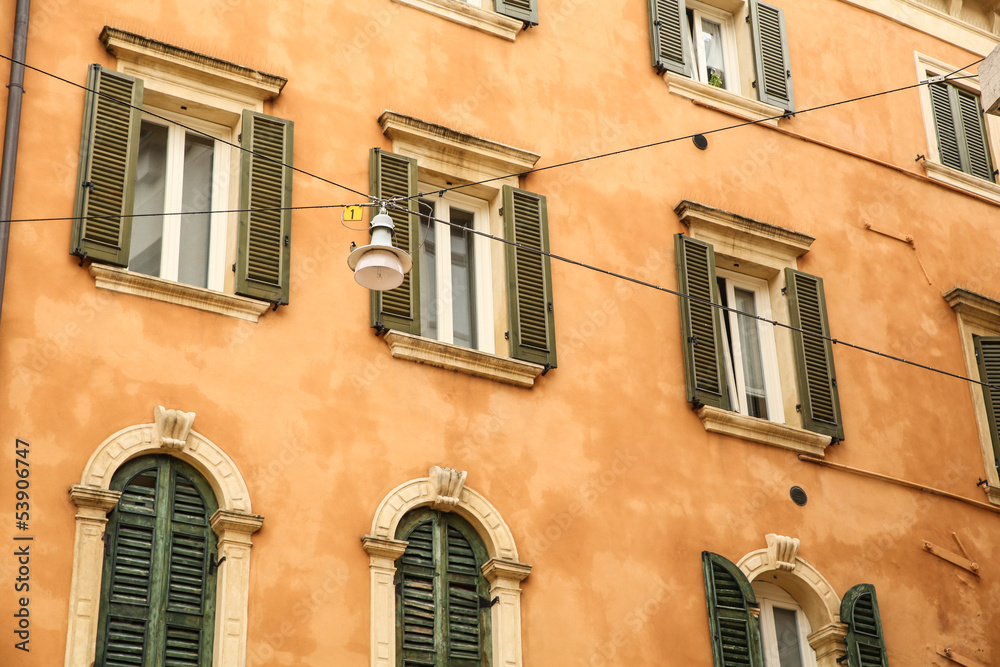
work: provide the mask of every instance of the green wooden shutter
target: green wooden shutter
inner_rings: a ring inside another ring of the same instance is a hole
[[[841,605],[840,616],[842,621],[848,625],[848,633],[845,639],[849,667],[889,667],[874,585],[860,584],[851,588],[845,595]]]
[[[960,128],[957,117],[952,108],[951,85],[940,83],[933,83],[928,85],[938,145],[939,157],[942,164],[959,170],[963,169],[962,151],[959,140]]]
[[[388,213],[393,221],[395,232],[393,243],[395,247],[405,250],[413,259],[412,271],[405,275],[402,284],[395,289],[386,291],[371,291],[371,325],[378,330],[389,329],[420,335],[419,299],[420,287],[419,249],[420,245],[420,218],[416,215],[418,184],[417,161],[413,158],[373,148],[370,154],[370,190],[377,198],[406,197],[412,198],[399,203],[408,210],[388,209]],[[379,212],[373,210],[372,216]]]
[[[145,667],[207,667],[212,664],[216,578],[211,566],[214,539],[208,520],[217,507],[208,483],[189,465],[165,455],[140,458],[122,467],[113,478],[111,488],[122,491],[122,497],[111,514],[105,538],[106,546],[95,666],[141,665]]]
[[[981,382],[1000,386],[1000,337],[982,337],[974,335],[973,338],[979,371],[979,378]],[[994,463],[1000,473],[1000,389],[982,386],[995,459]]]
[[[702,557],[711,636],[715,667],[764,667],[758,621],[752,612],[756,605],[755,595],[749,581],[735,564],[715,553],[703,552]]]
[[[676,260],[679,292],[695,298],[679,298],[682,330],[682,342],[688,401],[696,408],[707,405],[726,409],[730,408],[724,361],[723,324],[720,310],[710,304],[720,304],[715,271],[714,250],[710,244],[679,234],[675,237]]]
[[[505,185],[503,189],[503,213],[506,239],[526,247],[506,245],[506,266],[508,287],[511,357],[555,368],[557,364],[555,341],[554,312],[550,257],[534,251],[549,253],[546,197]]]
[[[142,81],[95,64],[90,67],[85,103],[77,188],[70,253],[97,261],[123,267],[128,265],[134,197],[134,186],[137,167],[143,86]]]
[[[397,628],[398,666],[403,667],[488,667],[491,658],[490,637],[490,607],[485,603],[488,587],[480,568],[488,558],[485,549],[472,527],[461,517],[424,508],[410,513],[402,520],[396,536],[409,542],[405,552],[397,562]]]
[[[524,22],[526,26],[531,26],[538,25],[539,20],[538,13],[538,0],[495,0],[495,12]]]
[[[427,520],[412,531],[407,538],[409,543],[399,563],[397,603],[398,611],[397,616],[400,632],[401,666],[435,665],[436,636],[435,631],[436,610],[438,606],[435,571],[433,521]]]
[[[791,325],[808,333],[804,334],[793,330],[792,338],[796,356],[803,428],[823,434],[830,435],[836,441],[843,441],[844,435],[831,340],[817,336],[830,337],[830,332],[822,279],[787,267],[786,278]]]
[[[649,0],[649,9],[652,61],[659,73],[669,70],[674,73],[689,77],[692,75],[692,65],[690,57],[690,41],[685,0]]]
[[[990,181],[994,181],[993,170],[987,143],[982,111],[979,96],[975,94],[953,86],[957,96],[958,105],[968,162],[967,172],[974,176]]]
[[[292,195],[293,123],[244,109],[241,138],[242,151],[239,208],[239,227],[237,243],[236,290],[237,294],[278,304],[289,304],[291,215]]]
[[[759,100],[790,112],[795,110],[788,45],[783,10],[779,8],[765,3],[752,0],[750,4],[752,37],[756,68],[756,86]]]

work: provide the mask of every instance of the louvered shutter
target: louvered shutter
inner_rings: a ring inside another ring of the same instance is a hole
[[[122,496],[112,513],[105,538],[107,542],[98,629],[97,667],[116,667],[120,665],[141,665],[145,667],[206,667],[212,664],[216,578],[211,567],[213,537],[208,520],[217,507],[209,486],[191,466],[165,455],[138,459],[120,469],[112,481],[112,489],[121,489]]]
[[[90,67],[85,103],[76,199],[70,253],[97,261],[123,267],[128,265],[139,139],[143,85],[142,81],[96,65]]]
[[[401,665],[405,667],[427,665],[435,665],[436,635],[436,610],[438,606],[438,594],[435,586],[434,527],[430,519],[412,531],[407,539],[409,543],[400,561],[398,591],[398,622],[400,626]]]
[[[704,404],[730,410],[724,363],[723,325],[720,310],[710,304],[720,304],[715,270],[714,251],[710,244],[679,234],[675,238],[675,244],[679,292],[694,298],[679,298],[682,330],[682,343],[688,401],[696,408]]]
[[[506,266],[508,287],[511,357],[553,368],[557,367],[550,257],[537,252],[549,253],[546,197],[505,185],[503,189],[503,213],[506,239],[526,247],[506,245]]]
[[[449,524],[443,532],[447,545],[443,550],[447,560],[445,567],[447,575],[447,602],[445,638],[450,667],[474,667],[482,664],[482,630],[480,601],[481,597],[480,582],[482,578],[479,564],[471,544],[458,528]]]
[[[792,331],[793,346],[796,356],[802,420],[804,429],[831,436],[837,441],[842,441],[844,437],[837,384],[829,325],[822,279],[788,268],[786,274],[791,326],[806,332]]]
[[[958,121],[952,107],[951,86],[944,83],[933,83],[928,85],[938,145],[939,158],[942,164],[958,170],[963,170],[962,152],[959,139],[960,133]]]
[[[752,0],[750,5],[751,17],[752,38],[756,69],[756,86],[759,100],[790,112],[795,110],[787,36],[783,9],[764,3]]]
[[[688,31],[685,0],[649,0],[649,9],[652,61],[659,73],[669,70],[674,73],[689,77],[692,75],[692,65],[690,55],[690,39]]]
[[[992,385],[1000,386],[1000,337],[983,337],[973,336],[980,381]],[[982,386],[983,391],[995,458],[994,463],[1000,473],[1000,389]]]
[[[486,559],[486,552],[474,530],[462,517],[421,508],[403,518],[398,535],[409,543],[403,555],[397,562],[397,634],[398,664],[402,667],[484,667],[490,664],[489,628],[490,624],[489,607],[483,604],[488,588],[480,568]]]
[[[387,212],[393,220],[395,231],[393,245],[407,252],[413,260],[412,270],[405,275],[402,284],[395,289],[386,291],[371,290],[371,325],[378,330],[389,329],[420,335],[420,317],[419,313],[420,277],[419,255],[420,239],[420,220],[416,214],[417,208],[418,177],[416,159],[373,148],[370,154],[370,190],[377,198],[410,197],[398,204],[407,210],[389,208]],[[373,211],[372,216],[379,212]]]
[[[525,23],[526,27],[531,26],[538,25],[539,20],[538,13],[538,0],[494,0],[495,4],[495,11],[500,14],[519,20]]]
[[[250,111],[244,109],[241,136],[241,165],[239,209],[239,228],[237,240],[236,294],[279,304],[289,304],[289,294],[292,188],[293,122]]]
[[[703,552],[702,556],[711,636],[715,667],[764,667],[757,617],[752,612],[752,608],[756,608],[756,599],[749,582],[736,565],[716,553]]]
[[[874,585],[860,584],[851,588],[845,595],[841,605],[840,616],[842,621],[848,625],[848,633],[845,639],[849,667],[889,667]]]
[[[967,172],[974,176],[990,181],[994,181],[993,169],[989,153],[979,95],[953,87],[956,92],[968,162]]]

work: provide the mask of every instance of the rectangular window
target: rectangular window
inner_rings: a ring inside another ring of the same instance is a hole
[[[991,182],[995,181],[986,128],[978,92],[973,91],[943,81],[928,84],[940,162],[945,165]],[[935,72],[926,72],[928,78],[934,78]]]
[[[785,422],[780,393],[777,357],[773,329],[756,319],[731,311],[726,311],[723,318],[728,352],[725,359],[730,396],[735,398],[733,407],[742,414],[778,422]],[[717,278],[722,305],[743,313],[771,319],[767,282],[761,279],[717,269]]]
[[[687,3],[687,27],[690,35],[691,61],[694,65],[693,70],[693,78],[703,83],[734,92],[740,93],[736,39],[733,14],[692,0]]]
[[[228,209],[229,149],[223,141],[230,141],[231,129],[190,118],[181,118],[178,122],[216,137],[221,141],[147,115],[141,124],[136,178],[134,212],[128,268],[135,272],[219,291],[223,290],[226,234],[226,213],[212,213]],[[165,112],[154,110],[158,116],[166,116]]]
[[[433,219],[420,219],[419,264],[423,269],[420,282],[420,332],[426,337],[487,352],[494,352],[492,287],[493,278],[489,239],[463,230],[470,229],[489,233],[489,223],[487,202],[453,192],[447,192],[442,195],[420,200],[420,213]],[[420,184],[421,191],[434,190],[431,186]]]

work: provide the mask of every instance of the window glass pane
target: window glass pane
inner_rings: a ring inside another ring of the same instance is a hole
[[[722,38],[722,28],[720,24],[703,18],[701,24],[701,38],[703,44],[708,78],[707,83],[725,89],[724,56]]]
[[[210,212],[212,201],[214,141],[204,136],[187,133],[185,139],[182,208],[183,215],[181,223],[178,280],[183,283],[207,288],[211,223]]]
[[[749,415],[767,419],[767,411],[764,382],[762,357],[758,324],[757,320],[743,315],[737,315],[742,356],[745,390]],[[738,310],[749,314],[756,315],[755,295],[752,291],[736,288],[734,290],[735,302],[734,307]]]
[[[129,264],[129,270],[159,277],[163,237],[163,218],[166,181],[167,131],[166,127],[143,121],[141,127],[135,191],[134,212],[138,216],[133,218]]]
[[[803,667],[799,634],[796,621],[796,611],[792,610],[773,607],[774,622],[779,654],[779,667]]]
[[[472,227],[474,217],[472,213],[451,207],[450,218],[453,226],[450,228],[451,238],[451,276],[454,340],[455,344],[470,347],[476,346],[474,288],[474,261],[472,244],[473,234],[453,225],[459,225],[468,228]]]
[[[420,224],[421,243],[419,249],[420,283],[420,332],[422,336],[437,340],[438,334],[437,315],[436,254],[435,241],[436,223],[421,217]],[[419,203],[420,214],[435,217],[435,207],[433,203],[422,199]]]

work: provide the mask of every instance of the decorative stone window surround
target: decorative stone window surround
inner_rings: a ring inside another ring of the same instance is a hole
[[[518,177],[508,175],[531,170],[541,157],[537,154],[390,111],[384,111],[379,120],[382,131],[393,143],[392,152],[416,158],[421,181],[444,187],[493,179],[490,183],[463,188],[461,192],[488,202],[490,233],[503,237],[503,220],[500,214],[503,184],[519,187]],[[528,388],[544,370],[543,366],[399,332],[389,332],[384,337],[393,357],[417,362]],[[505,349],[508,344],[503,334],[508,329],[506,280],[497,280],[494,268],[493,292],[496,350]],[[504,247],[494,242],[491,246],[491,259],[493,267],[505,267]]]
[[[955,287],[943,295],[957,315],[960,338],[968,376],[975,379],[980,379],[972,336],[1000,336],[1000,301],[984,296],[963,288]],[[1000,506],[1000,477],[994,464],[994,454],[990,429],[982,387],[975,384],[969,383],[986,474],[987,483],[984,490],[990,503]]]
[[[418,9],[445,19],[513,42],[523,27],[522,22],[483,8],[476,7],[460,0],[392,0],[400,4]],[[491,4],[492,0],[485,0]]]
[[[464,485],[466,473],[435,466],[430,469],[428,477],[413,479],[398,486],[383,499],[375,514],[369,534],[362,538],[362,545],[370,558],[371,596],[371,667],[396,667],[396,613],[394,580],[396,560],[403,555],[408,542],[395,539],[396,529],[404,515],[414,509],[425,506],[442,511],[455,511],[470,523],[483,540],[490,560],[482,566],[483,573],[490,585],[490,599],[499,598],[499,602],[492,607],[491,617],[493,664],[497,667],[522,667],[522,652],[520,618],[520,582],[528,576],[531,566],[519,562],[515,543],[509,528],[495,508],[480,494]]]
[[[788,322],[790,317],[785,297],[782,293],[785,267],[797,269],[797,258],[808,252],[814,237],[684,199],[675,209],[681,223],[687,226],[690,237],[713,244],[717,269],[732,270],[767,281],[772,318],[780,322]],[[832,438],[802,428],[796,407],[799,401],[795,370],[796,366],[790,333],[787,329],[775,327],[774,335],[781,378],[781,391],[784,414],[792,423],[783,424],[709,406],[699,408],[697,413],[707,431],[723,434],[816,456],[822,457]]]
[[[105,25],[100,37],[108,52],[115,56],[117,71],[142,79],[144,87],[143,106],[177,112],[230,128],[233,144],[240,131],[243,109],[264,112],[264,102],[276,97],[287,82],[285,78],[245,67]],[[234,277],[231,271],[225,271],[224,292],[209,290],[98,264],[90,267],[98,288],[145,297],[256,322],[270,304],[234,295]],[[227,265],[231,264],[236,252],[237,213],[227,215],[226,250]],[[240,150],[233,146],[230,151],[228,184],[239,183]],[[228,210],[238,209],[238,188],[229,186]]]
[[[840,599],[825,577],[809,563],[798,556],[799,539],[769,533],[765,537],[768,547],[747,553],[737,564],[751,583],[757,579],[778,585],[792,595],[802,608],[813,630],[807,639],[816,654],[817,667],[840,667],[837,660],[846,654],[845,638],[847,634],[847,627],[840,619]]]
[[[919,90],[927,143],[926,159],[921,161],[925,172],[928,177],[993,201],[1000,203],[1000,185],[941,164],[934,119],[928,86],[921,86]],[[929,72],[938,77],[956,72],[952,77],[957,79],[953,84],[974,92],[981,97],[981,88],[977,78],[961,78],[973,74],[965,71],[955,72],[956,68],[919,53],[915,52],[918,81],[926,80]],[[987,144],[994,168],[997,167],[996,137],[1000,137],[1000,118],[988,114],[984,115],[987,137]]]
[[[252,513],[248,489],[236,465],[219,447],[190,428],[195,415],[159,407],[154,414],[154,423],[127,427],[111,436],[98,447],[85,467],[80,484],[70,488],[70,496],[77,507],[65,667],[91,667],[95,660],[104,552],[103,536],[108,519],[106,514],[116,506],[121,493],[109,490],[111,479],[121,465],[139,456],[155,454],[168,454],[184,460],[197,468],[211,485],[219,503],[219,509],[209,520],[218,540],[217,553],[226,559],[218,571],[216,598],[216,621],[213,664],[217,667],[241,667],[245,664],[246,650],[250,569],[251,535],[262,527],[263,517]]]

